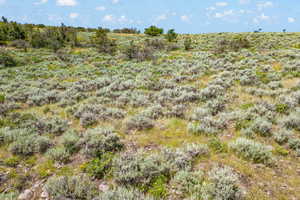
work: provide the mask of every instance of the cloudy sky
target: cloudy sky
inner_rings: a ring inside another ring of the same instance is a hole
[[[186,33],[223,32],[243,32],[252,31],[261,28],[265,31],[281,31],[286,28],[289,31],[300,31],[300,0],[198,0],[0,0],[0,15],[3,15],[12,20],[24,23],[40,23],[52,25],[57,25],[63,22],[68,25],[82,26],[87,27],[96,27],[100,26],[110,28],[135,27],[141,30],[150,25],[156,25],[166,29],[175,28],[177,32]]]

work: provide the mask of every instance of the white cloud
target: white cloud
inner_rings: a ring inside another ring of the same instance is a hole
[[[181,21],[186,22],[190,22],[190,17],[186,15],[183,15],[180,17]]]
[[[103,22],[106,23],[114,23],[127,24],[131,24],[135,22],[134,20],[129,19],[124,15],[123,15],[119,17],[109,14],[110,15],[105,15],[102,19]]]
[[[49,16],[48,14],[48,19],[49,21],[58,22],[62,22],[63,20],[63,18],[61,16],[57,15],[50,14]]]
[[[0,0],[0,5],[6,3],[6,0]]]
[[[48,0],[40,0],[40,1],[33,3],[36,5],[44,4],[48,2]]]
[[[158,16],[157,16],[155,20],[156,21],[162,21],[167,20],[168,16],[167,18],[167,14],[163,14]]]
[[[216,8],[212,6],[207,8],[206,9],[206,10],[211,11],[216,10]]]
[[[220,7],[224,7],[228,5],[228,3],[226,2],[216,2],[216,6]]]
[[[257,3],[257,6],[258,10],[261,10],[265,8],[272,7],[274,6],[272,5],[274,5],[272,1],[267,1],[263,2]]]
[[[295,18],[291,17],[288,17],[288,22],[290,23],[294,23],[296,21]]]
[[[102,21],[107,22],[113,22],[115,20],[113,15],[105,15],[102,19]]]
[[[100,6],[96,7],[96,10],[101,11],[105,11],[106,9],[107,8],[103,6]]]
[[[57,5],[62,6],[76,6],[77,5],[77,1],[75,0],[58,0],[56,1]]]
[[[233,10],[226,10],[223,12],[219,12],[215,13],[214,17],[217,18],[223,18],[228,16],[232,16],[234,14]]]
[[[69,18],[74,19],[78,17],[80,15],[77,13],[70,13],[69,16]]]
[[[242,4],[247,4],[251,2],[251,0],[239,0],[239,3]]]
[[[263,13],[258,17],[262,20],[269,20],[270,18],[270,16],[267,16]]]
[[[263,13],[262,14],[254,18],[253,21],[254,23],[258,24],[263,21],[270,21],[271,19],[271,17],[266,15]]]
[[[112,0],[112,3],[115,4],[119,3],[119,0]]]
[[[129,19],[125,16],[124,15],[120,16],[118,19],[117,17],[117,22],[120,23],[134,23],[134,21],[130,19]]]

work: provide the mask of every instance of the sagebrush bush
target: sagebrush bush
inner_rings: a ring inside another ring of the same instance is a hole
[[[293,138],[290,138],[288,141],[288,146],[292,149],[297,151],[298,150],[299,152],[300,148],[300,139],[296,138],[297,139]]]
[[[127,131],[136,130],[140,130],[138,131],[150,129],[154,127],[154,122],[149,118],[145,116],[141,115],[136,115],[130,118],[126,121],[125,122],[125,126]]]
[[[194,159],[195,159],[200,156],[207,156],[209,153],[209,149],[207,145],[203,144],[195,144],[191,143],[193,144],[188,144],[183,146],[183,147],[175,149],[164,148],[161,153],[162,159],[164,159],[166,163],[170,166],[170,170],[174,172],[175,170],[175,172],[179,170],[191,170],[193,163]]]
[[[292,113],[283,119],[282,122],[283,126],[288,129],[293,129],[300,130],[300,116],[299,112],[296,112]]]
[[[154,200],[156,199],[148,195],[146,195],[136,189],[121,187],[117,187],[117,188],[101,193],[100,195],[93,199],[94,200]]]
[[[93,183],[91,179],[84,175],[80,175],[76,176],[63,176],[53,177],[49,178],[44,187],[44,188],[52,199],[54,200],[67,199],[69,198],[74,199],[87,200],[91,200],[96,196],[97,192],[97,188],[95,184]]]
[[[241,129],[241,135],[248,138],[254,138],[255,134],[255,133],[251,127],[247,127],[249,128],[245,128]]]
[[[114,160],[114,166],[113,173],[115,178],[118,183],[126,185],[133,186],[133,185],[138,186],[149,187],[150,183],[156,178],[161,175],[165,175],[168,176],[170,166],[160,157],[156,155],[147,155],[143,152],[139,151],[141,152],[133,153],[126,152],[122,154]]]
[[[205,117],[200,121],[202,122],[194,123],[189,123],[188,126],[188,130],[190,133],[197,134],[211,135],[214,136],[221,132],[223,130],[227,127],[227,124],[226,119],[222,118],[216,119],[210,116],[206,117]]]
[[[77,144],[80,138],[77,132],[73,131],[69,131],[67,132],[62,136],[62,140],[61,142],[68,152],[72,154],[78,152],[80,148],[78,144]]]
[[[60,163],[66,163],[68,162],[70,157],[70,153],[63,147],[54,147],[56,148],[49,149],[46,154],[46,155],[48,158]]]
[[[271,135],[272,125],[272,123],[271,123],[266,120],[262,118],[257,118],[257,120],[256,118],[251,126],[252,130],[257,133],[261,135],[262,136],[266,137]]]
[[[11,129],[7,127],[0,129],[0,143],[8,144],[17,140],[21,137],[24,137],[32,135],[34,133],[30,130],[26,129]]]
[[[40,133],[51,133],[58,136],[64,133],[68,128],[69,127],[68,122],[67,120],[63,120],[59,118],[55,117],[54,118],[42,119],[37,122],[36,125],[35,125]]]
[[[79,140],[78,144],[81,148],[84,154],[89,157],[101,157],[102,154],[110,152],[116,152],[120,151],[123,147],[124,146],[122,142],[120,140],[119,136],[110,129],[104,128],[95,128],[93,129],[89,129],[84,133],[83,137]]]
[[[10,144],[9,149],[13,154],[27,156],[33,155],[35,153],[44,153],[52,144],[51,140],[49,138],[42,136],[30,135],[28,136],[20,137],[12,143]]]
[[[142,112],[141,114],[151,119],[157,119],[164,116],[164,110],[162,106],[160,105],[156,105],[149,107]]]
[[[255,163],[262,163],[268,165],[269,165],[273,164],[275,160],[272,153],[272,148],[271,146],[267,146],[249,139],[243,138],[238,138],[237,140],[230,143],[230,146],[238,155]]]
[[[182,198],[192,196],[199,196],[200,198],[202,191],[202,186],[204,179],[204,175],[202,171],[198,171],[192,172],[183,170],[178,172],[177,172],[170,182],[172,189],[177,194],[169,194],[172,196],[178,196]]]
[[[239,178],[237,174],[230,168],[226,166],[224,167],[216,167],[212,169],[209,173],[209,179],[211,183],[210,183],[204,187],[203,191],[204,195],[203,194],[204,199],[229,200],[240,200],[245,199],[245,196],[239,182]]]
[[[278,132],[274,133],[274,137],[275,141],[279,144],[285,144],[290,139],[293,134],[291,131],[283,129],[280,129]]]

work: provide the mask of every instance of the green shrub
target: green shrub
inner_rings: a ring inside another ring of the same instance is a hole
[[[45,185],[45,189],[53,200],[67,199],[90,200],[94,198],[96,196],[97,192],[97,187],[87,176],[81,175],[77,176],[67,176],[53,177],[49,178]]]
[[[116,51],[117,49],[117,45],[115,41],[109,38],[108,39],[107,31],[105,29],[99,28],[96,32],[96,34],[94,38],[93,37],[93,41],[97,49],[100,53],[105,53],[113,55]]]
[[[184,43],[184,47],[186,51],[193,49],[192,48],[192,39],[190,37],[186,37],[188,38],[185,38]]]
[[[172,42],[176,41],[176,40],[178,36],[178,35],[175,31],[174,29],[169,29],[171,30],[168,30],[167,34],[165,35],[167,36],[165,36],[168,41],[168,42]]]
[[[63,147],[54,147],[56,148],[49,149],[47,152],[47,156],[48,158],[58,162],[61,163],[66,163],[68,162],[70,157],[70,153]]]
[[[155,26],[150,26],[150,27],[145,29],[144,33],[147,35],[152,36],[158,36],[162,34],[163,34],[163,29],[161,28],[159,28]]]
[[[12,55],[5,50],[0,50],[0,64],[6,67],[14,67],[18,65],[16,64],[18,64],[16,60],[13,56],[14,55]]]
[[[214,152],[219,153],[224,153],[228,151],[228,148],[226,144],[221,142],[219,138],[213,138],[209,140],[209,144],[208,144],[210,148],[212,148]]]
[[[69,131],[65,133],[62,137],[62,143],[63,145],[70,154],[72,154],[78,152],[80,149],[79,145],[77,144],[80,138],[76,132],[74,131]]]
[[[250,125],[252,121],[250,120],[246,120],[240,119],[236,121],[235,128],[237,130],[245,129],[249,127],[250,127]]]
[[[148,193],[152,195],[154,197],[158,198],[162,198],[166,197],[167,193],[167,186],[168,178],[162,175],[154,179],[150,186],[149,185]]]
[[[276,104],[276,111],[279,113],[286,113],[289,107],[287,106],[289,105],[283,104]]]
[[[112,162],[114,155],[115,154],[110,153],[106,153],[102,155],[101,158],[97,158],[87,163],[82,166],[83,171],[98,179],[102,179],[105,176],[109,175],[112,166]]]
[[[211,183],[210,183],[206,185],[205,186],[203,190],[204,196],[203,194],[204,199],[208,199],[229,200],[240,200],[245,199],[244,195],[243,190],[240,186],[238,175],[230,168],[225,166],[226,167],[216,167],[212,169],[209,173],[209,179]]]
[[[270,146],[266,146],[262,144],[249,139],[243,138],[238,138],[238,139],[230,144],[231,149],[233,149],[237,154],[245,159],[248,159],[255,163],[262,163],[268,165],[273,164],[274,162],[274,158],[272,154],[272,147]]]
[[[20,162],[21,161],[19,157],[15,156],[11,156],[13,157],[10,157],[4,160],[4,164],[10,167],[16,167]]]
[[[251,47],[251,43],[250,42],[245,36],[238,36],[234,38],[228,38],[221,40],[217,42],[215,50],[214,50],[216,54],[221,54],[226,52],[235,51],[240,51],[240,50],[245,48],[247,49]]]
[[[0,93],[0,104],[3,104],[5,101],[5,95]]]
[[[138,61],[141,62],[149,60],[154,60],[155,56],[154,55],[154,49],[150,47],[143,45],[136,45],[132,40],[129,45],[130,46],[125,47],[125,48],[123,51],[124,54],[126,59],[130,60],[134,60],[133,59]]]
[[[289,153],[289,151],[284,148],[283,147],[278,145],[278,146],[275,147],[275,153],[277,153],[279,155],[283,156],[287,156]]]

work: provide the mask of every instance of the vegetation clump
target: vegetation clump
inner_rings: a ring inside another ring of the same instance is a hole
[[[105,29],[99,28],[96,33],[95,37],[94,37],[93,41],[95,45],[95,46],[100,53],[114,54],[117,50],[117,48],[116,41],[108,37],[107,32]]]
[[[242,138],[238,138],[238,139],[230,144],[230,147],[240,156],[246,159],[248,159],[254,162],[255,163],[262,163],[268,165],[274,164],[275,160],[273,155],[272,152],[272,147],[263,145],[263,144],[254,141],[249,139]]]
[[[8,52],[6,50],[2,50],[1,48],[0,53],[0,64],[4,66],[5,67],[13,67],[17,66],[18,63],[17,62],[13,55],[12,55]]]
[[[96,185],[92,183],[91,179],[84,175],[80,175],[76,176],[61,176],[53,177],[49,178],[44,187],[47,192],[52,199],[57,200],[64,198],[79,199],[85,200],[89,200],[93,199],[96,195],[97,194],[97,190]]]
[[[163,34],[163,29],[161,28],[159,28],[155,26],[151,26],[147,28],[146,28],[144,32],[145,34],[153,37],[154,36],[158,36],[162,34]]]

